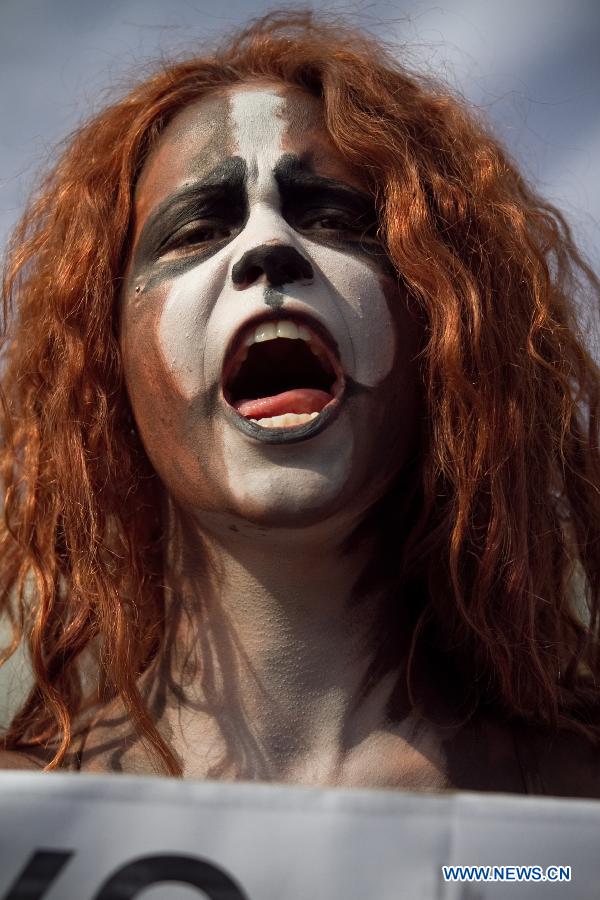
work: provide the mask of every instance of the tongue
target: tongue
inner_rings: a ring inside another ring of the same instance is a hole
[[[329,393],[317,389],[299,388],[286,391],[273,396],[236,401],[233,406],[243,417],[256,419],[270,417],[287,413],[303,413],[320,412],[333,398]]]

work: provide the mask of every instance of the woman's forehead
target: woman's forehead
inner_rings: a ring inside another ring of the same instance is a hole
[[[320,174],[364,190],[364,184],[345,162],[335,147],[325,127],[321,101],[298,88],[274,83],[249,83],[215,93],[190,105],[177,114],[164,131],[143,167],[136,189],[136,212],[138,219],[144,219],[148,213],[177,190],[206,176],[232,157],[243,158],[250,177],[274,168],[282,157],[291,155],[310,159],[311,166]]]

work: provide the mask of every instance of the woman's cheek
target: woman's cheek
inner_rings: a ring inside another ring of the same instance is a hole
[[[389,374],[394,364],[396,349],[395,329],[390,304],[398,302],[397,290],[390,277],[383,273],[376,261],[365,254],[353,254],[310,242],[307,251],[335,296],[335,302],[339,307],[354,351],[352,365],[355,380],[367,387],[375,387]]]

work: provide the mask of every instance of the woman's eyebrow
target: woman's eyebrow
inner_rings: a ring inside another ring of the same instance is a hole
[[[317,192],[323,192],[330,196],[336,195],[342,198],[344,197],[367,210],[374,207],[374,198],[369,194],[359,190],[343,182],[317,174],[308,155],[300,157],[293,154],[284,154],[276,164],[273,171],[283,202],[287,198],[301,191],[310,190],[312,195]]]
[[[165,224],[178,215],[186,206],[210,197],[214,201],[220,201],[236,209],[247,204],[246,188],[247,168],[245,160],[237,155],[226,159],[201,179],[186,185],[172,193],[151,212],[143,226],[138,243],[138,253],[143,254],[147,248],[153,246],[158,235],[163,233]]]

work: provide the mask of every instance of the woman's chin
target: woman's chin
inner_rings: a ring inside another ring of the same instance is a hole
[[[342,496],[345,492],[343,483],[338,486],[317,473],[304,471],[293,478],[289,477],[285,478],[280,471],[257,484],[255,479],[253,487],[232,498],[232,505],[240,519],[250,524],[273,528],[287,528],[294,529],[316,525],[327,520],[345,505]]]

